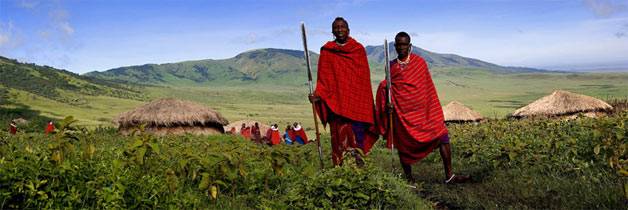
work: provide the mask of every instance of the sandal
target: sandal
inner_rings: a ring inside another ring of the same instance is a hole
[[[416,185],[415,181],[412,175],[407,175],[406,178],[406,182],[407,180],[408,187],[415,189],[417,188]]]
[[[470,179],[471,177],[471,175],[467,174],[462,175],[458,175],[452,174],[452,175],[449,179],[445,181],[445,184],[450,184],[452,185],[458,183],[462,183]]]

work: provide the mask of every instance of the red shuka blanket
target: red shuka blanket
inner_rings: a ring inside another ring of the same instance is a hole
[[[17,130],[17,127],[13,124],[11,124],[10,127],[10,134],[16,134]]]
[[[260,128],[256,126],[252,126],[251,128],[250,135],[251,140],[260,143],[262,143],[261,133]]]
[[[54,127],[52,123],[48,123],[47,126],[46,130],[46,134],[48,134],[50,132],[54,131]]]
[[[305,132],[303,128],[302,128],[298,130],[293,129],[293,132],[294,133],[290,134],[291,140],[295,140],[297,136],[302,138],[301,139],[305,142],[303,143],[308,144],[308,139]]]
[[[316,92],[320,97],[323,103],[317,103],[317,111],[324,126],[328,121],[327,107],[335,114],[356,121],[374,124],[373,95],[371,86],[370,73],[365,48],[353,38],[349,37],[347,43],[341,46],[332,41],[326,43],[321,49],[318,65]]]
[[[291,140],[289,141],[294,141],[294,133],[293,129],[286,129],[284,134],[284,138],[287,138]]]
[[[396,128],[394,129],[403,127],[412,138],[410,139],[393,139],[396,141],[417,141],[414,143],[410,142],[404,145],[425,145],[436,141],[447,132],[444,122],[444,117],[439,99],[426,64],[425,60],[417,55],[411,54],[409,63],[402,69],[400,64],[395,61],[391,61],[391,81],[392,103],[395,109],[393,114],[400,123],[392,125]],[[386,81],[382,81],[378,87],[376,103],[377,108],[376,113],[377,129],[379,133],[387,137],[389,115],[385,111],[385,105],[387,100],[386,89]],[[416,153],[421,148],[405,148],[401,146],[397,147],[400,152],[411,153]],[[390,140],[387,145],[390,149]]]
[[[274,130],[271,128],[270,127],[267,131],[267,138],[268,142],[272,145],[276,145],[280,143],[280,134],[278,130]]]
[[[250,134],[251,132],[250,128],[246,127],[248,128],[243,129],[239,132],[241,132],[241,136],[242,135],[247,139],[251,139],[251,135]]]

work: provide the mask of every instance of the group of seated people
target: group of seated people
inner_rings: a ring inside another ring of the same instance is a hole
[[[296,143],[303,144],[308,144],[308,139],[304,130],[299,123],[295,122],[292,126],[288,124],[283,135],[279,131],[278,125],[276,124],[272,125],[266,132],[265,136],[261,136],[261,131],[258,123],[257,122],[252,126],[246,126],[246,123],[243,123],[241,128],[239,134],[255,142],[269,144],[270,146],[279,144],[284,143],[288,145],[292,145]],[[228,131],[232,134],[235,134],[235,127]]]

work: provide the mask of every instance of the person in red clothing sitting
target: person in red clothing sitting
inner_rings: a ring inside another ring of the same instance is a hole
[[[251,139],[250,137],[251,135],[250,136],[251,131],[250,133],[250,128],[245,126],[247,125],[244,123],[242,123],[242,128],[241,126],[240,134],[246,138],[247,139]]]
[[[277,124],[273,124],[267,131],[267,135],[266,135],[268,143],[270,146],[277,145],[280,143],[280,139],[281,139]]]
[[[46,134],[49,134],[50,132],[50,135],[53,130],[54,132],[54,127],[53,123],[49,120],[46,128]]]
[[[260,129],[258,122],[256,122],[255,121],[254,126],[251,127],[251,140],[259,143],[263,143],[263,142]]]
[[[293,136],[291,136],[294,140],[294,142],[298,143],[303,145],[308,143],[308,139],[304,130],[299,123],[295,122],[294,121],[293,127],[294,125],[293,132]]]
[[[12,120],[10,126],[10,134],[15,135],[17,132],[17,128],[15,123],[16,122]]]
[[[294,140],[294,132],[292,127],[290,126],[292,125],[287,125],[285,132],[283,136],[284,142],[288,145],[292,145]]]

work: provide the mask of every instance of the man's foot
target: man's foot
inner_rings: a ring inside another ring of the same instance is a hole
[[[411,175],[406,175],[406,179],[407,181],[408,187],[415,189],[419,188],[417,187],[418,185],[416,184],[414,179],[412,175],[410,174]]]
[[[444,182],[449,185],[453,185],[457,183],[462,183],[470,179],[471,177],[471,175],[467,174],[462,175],[458,175],[452,174],[452,175],[449,179]]]
[[[415,181],[412,175],[411,174],[407,174],[406,177],[408,184],[413,185],[415,185]]]

